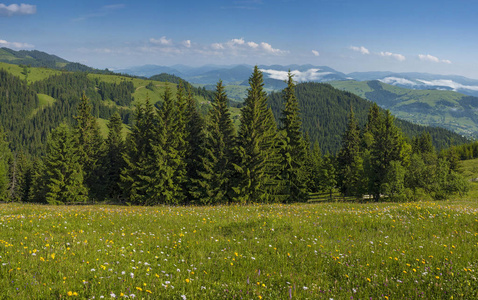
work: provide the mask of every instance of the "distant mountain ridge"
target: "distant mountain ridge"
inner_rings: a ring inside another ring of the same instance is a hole
[[[33,67],[41,67],[65,71],[77,71],[102,74],[113,74],[108,70],[101,70],[90,67],[83,64],[66,60],[55,55],[49,54],[48,53],[36,50],[21,50],[17,51],[3,47],[0,50],[0,62],[18,65],[23,65]]]
[[[355,72],[347,74],[326,66],[316,66],[309,64],[301,65],[294,64],[290,65],[258,65],[264,74],[264,79],[269,80],[266,84],[266,89],[275,90],[283,88],[282,82],[286,79],[286,74],[289,69],[295,74],[295,80],[299,82],[325,82],[343,80],[367,81],[378,80],[385,83],[410,89],[423,90],[427,89],[455,91],[472,96],[478,96],[478,80],[456,75],[441,75],[425,73],[411,72],[405,72],[401,73],[385,71],[371,72]],[[212,65],[200,67],[190,67],[179,65],[169,67],[150,65],[117,70],[117,72],[138,76],[143,76],[148,77],[162,73],[172,74],[180,77],[194,84],[207,85],[213,85],[220,79],[226,85],[243,85],[248,79],[253,66],[247,65],[216,66]]]
[[[443,127],[469,137],[478,138],[478,97],[465,95],[465,94],[447,90],[416,90],[387,84],[381,81],[375,80],[370,81],[337,81],[329,82],[332,86],[341,90],[347,91],[374,102],[383,108],[389,109],[394,115],[400,118],[417,124]]]

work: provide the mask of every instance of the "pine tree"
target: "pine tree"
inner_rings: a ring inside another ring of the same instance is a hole
[[[12,154],[9,148],[9,145],[6,138],[6,134],[0,126],[0,199],[7,200],[8,196],[9,196],[7,192],[9,185],[9,166],[12,159]]]
[[[360,152],[360,145],[361,143],[359,127],[352,108],[351,108],[348,125],[345,133],[342,139],[342,147],[337,157],[338,167],[338,183],[340,192],[345,196],[355,196],[357,197],[362,196],[364,183],[363,180],[363,161]]]
[[[205,155],[205,126],[204,121],[197,109],[196,102],[193,97],[190,88],[188,88],[186,115],[186,131],[187,149],[185,153],[186,173],[187,180],[185,192],[186,192],[187,201],[193,203],[200,200],[201,196],[201,190],[199,182],[201,177],[198,173],[201,171],[202,159]]]
[[[144,107],[138,103],[136,108],[133,127],[126,142],[126,152],[123,157],[126,166],[122,169],[120,177],[123,194],[125,200],[135,204],[143,204],[152,199],[148,199],[148,191],[150,184],[156,158],[154,146],[158,138],[156,134],[157,121],[154,109],[147,96]]]
[[[109,130],[101,160],[101,169],[102,197],[110,199],[119,200],[121,196],[120,181],[121,170],[125,167],[125,162],[123,156],[125,152],[125,146],[122,133],[123,125],[119,114],[115,113],[111,117],[107,126]]]
[[[158,123],[156,135],[159,140],[154,149],[156,156],[157,169],[158,173],[154,178],[159,182],[153,185],[159,189],[154,193],[161,202],[169,204],[177,204],[182,203],[185,199],[184,189],[186,178],[186,166],[184,154],[185,148],[185,122],[181,121],[185,119],[185,106],[183,111],[179,111],[178,102],[178,96],[175,102],[168,87],[166,89],[163,96],[163,104],[158,114]]]
[[[295,95],[295,85],[293,81],[293,76],[289,70],[287,85],[283,92],[283,97],[285,102],[285,106],[283,110],[281,119],[282,125],[281,129],[283,133],[282,144],[280,147],[281,183],[286,202],[297,202],[302,201],[307,198],[306,188],[305,184],[306,178],[306,173],[304,167],[307,149],[302,133],[299,112],[298,100]]]
[[[308,149],[307,155],[307,159],[305,165],[307,176],[306,183],[308,193],[317,193],[321,192],[321,170],[323,163],[321,152],[318,142],[316,141],[312,147]]]
[[[45,187],[45,200],[50,204],[61,204],[68,203],[87,202],[88,191],[83,184],[83,171],[80,162],[81,155],[79,155],[76,146],[76,141],[74,136],[66,125],[62,124],[52,132],[47,144],[47,153],[44,159],[45,171],[44,183]]]
[[[331,200],[332,200],[334,191],[337,184],[337,176],[335,163],[334,158],[327,153],[323,158],[322,163],[320,170],[320,179],[321,191],[328,193]]]
[[[8,196],[11,201],[27,201],[30,188],[31,180],[31,169],[32,165],[26,156],[23,152],[14,152],[12,154],[9,166],[9,179]]]
[[[77,122],[76,129],[77,140],[79,153],[78,154],[80,157],[79,161],[82,166],[85,176],[85,183],[90,191],[90,196],[96,199],[101,192],[102,187],[99,184],[100,181],[98,177],[98,160],[101,154],[100,150],[103,142],[96,119],[91,113],[92,107],[88,99],[84,93],[78,107],[78,114],[75,118]]]
[[[238,146],[237,154],[238,158],[235,167],[238,173],[238,181],[234,188],[237,195],[236,200],[242,202],[263,202],[274,201],[274,186],[272,182],[279,172],[277,162],[278,157],[277,144],[277,129],[272,112],[267,106],[267,95],[264,89],[263,76],[256,65],[253,72],[249,80],[250,87],[242,109],[241,122],[238,137]]]
[[[399,130],[394,124],[394,119],[390,112],[387,110],[383,118],[377,111],[374,104],[371,109],[369,115],[369,120],[366,126],[366,131],[364,135],[364,139],[368,134],[371,142],[369,156],[367,160],[368,161],[366,173],[368,176],[369,187],[369,192],[373,197],[375,201],[379,201],[382,190],[382,184],[383,184],[391,162],[394,161],[403,162],[404,158],[404,141]]]
[[[204,157],[201,159],[203,164],[199,173],[201,177],[199,181],[201,189],[201,203],[206,204],[212,203],[214,204],[227,202],[231,200],[232,192],[231,180],[234,169],[232,164],[234,159],[233,152],[235,133],[228,106],[228,99],[221,81],[219,81],[216,87],[215,98],[212,103],[212,108],[209,113],[207,126],[206,147]]]

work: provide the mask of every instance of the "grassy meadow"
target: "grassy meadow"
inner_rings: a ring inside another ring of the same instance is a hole
[[[476,299],[478,295],[477,273],[478,269],[478,202],[464,199],[455,201],[433,202],[363,204],[339,203],[197,207],[46,206],[23,204],[0,204],[0,298],[37,299],[68,298],[91,299],[109,298],[194,299],[386,299]]]

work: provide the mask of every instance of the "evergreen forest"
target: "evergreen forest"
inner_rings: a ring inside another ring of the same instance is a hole
[[[307,202],[316,195],[339,195],[349,199],[381,201],[400,201],[416,199],[425,194],[437,199],[444,199],[454,193],[467,193],[469,183],[459,174],[458,159],[478,156],[476,144],[468,144],[466,139],[445,129],[418,126],[395,118],[376,104],[326,84],[304,83],[296,85],[291,72],[283,92],[265,93],[263,75],[256,65],[248,81],[249,87],[243,103],[230,102],[220,80],[213,91],[195,87],[175,76],[163,74],[152,77],[147,85],[136,88],[132,79],[112,80],[82,72],[59,72],[44,79],[28,82],[28,71],[22,79],[4,69],[0,71],[0,200],[15,201],[56,204],[70,204],[103,202],[122,204],[147,205],[280,203]],[[137,99],[132,95],[143,87],[146,92],[144,99]],[[159,101],[150,98],[158,88],[162,88]],[[100,120],[107,120],[102,130]]]

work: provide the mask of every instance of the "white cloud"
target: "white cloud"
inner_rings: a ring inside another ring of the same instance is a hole
[[[23,3],[19,5],[17,4],[6,5],[2,3],[0,3],[0,16],[8,16],[8,17],[16,15],[28,15],[35,14],[36,12],[36,5],[23,4]]]
[[[425,61],[435,62],[439,62],[440,61],[437,57],[427,54],[428,55],[419,54],[418,56],[420,60]]]
[[[27,43],[13,42],[9,42],[5,40],[0,40],[0,47],[14,48],[17,49],[34,48],[34,45],[29,44]]]
[[[466,89],[476,91],[478,91],[478,86],[473,86],[465,85],[455,82],[454,81],[445,79],[428,81],[424,80],[416,79],[419,81],[425,84],[425,85],[436,86],[443,86],[451,88],[456,91],[456,90],[461,89]]]
[[[211,46],[212,49],[217,50],[222,50],[224,49],[224,45],[220,43],[213,43]]]
[[[404,85],[412,85],[410,86],[416,85],[416,83],[407,79],[395,77],[387,77],[385,78],[378,81],[380,81],[384,83],[393,85],[397,84]]]
[[[366,48],[362,46],[361,47],[351,46],[350,45],[350,49],[354,51],[359,52],[362,54],[370,54],[370,51]]]
[[[247,42],[247,45],[252,48],[256,49],[259,45],[257,43],[250,41],[252,42]]]
[[[158,39],[152,38],[151,37],[149,41],[153,44],[161,45],[165,46],[172,45],[172,41],[170,38],[169,40],[164,36],[162,36],[162,37]]]
[[[308,70],[303,72],[296,70],[291,71],[294,77],[293,77],[295,81],[299,82],[312,81],[321,79],[324,75],[333,74],[330,72],[320,72],[319,73],[320,69],[310,69]],[[266,74],[268,74],[270,78],[278,80],[287,80],[288,78],[288,72],[286,71],[282,71],[271,69],[262,69],[261,71]]]
[[[236,55],[244,54],[247,55],[254,53],[258,54],[262,53],[273,54],[278,55],[288,53],[288,52],[277,48],[273,48],[271,44],[264,42],[257,43],[253,41],[245,41],[243,37],[238,39],[232,39],[224,43],[214,43],[210,45],[210,48],[217,51],[224,51],[219,54],[225,54],[229,51]]]
[[[239,38],[241,39],[233,39],[229,41],[226,43],[229,47],[233,47],[237,45],[243,45],[245,42],[243,38]]]
[[[311,51],[314,56],[320,56],[320,54],[317,50],[313,50]]]
[[[182,44],[187,48],[190,48],[191,46],[191,41],[189,40],[185,40],[185,42],[184,40]]]
[[[451,64],[451,61],[449,60],[441,60],[437,57],[433,56],[429,54],[425,55],[423,54],[419,54],[418,57],[420,60],[425,61],[438,63],[442,62],[441,63]]]
[[[261,48],[267,52],[275,54],[280,54],[285,52],[285,51],[278,49],[273,48],[271,45],[265,42],[261,42],[260,44]]]
[[[401,54],[397,54],[389,52],[380,52],[379,55],[383,57],[390,57],[395,59],[399,61],[403,61],[407,59],[406,58],[405,56]]]

